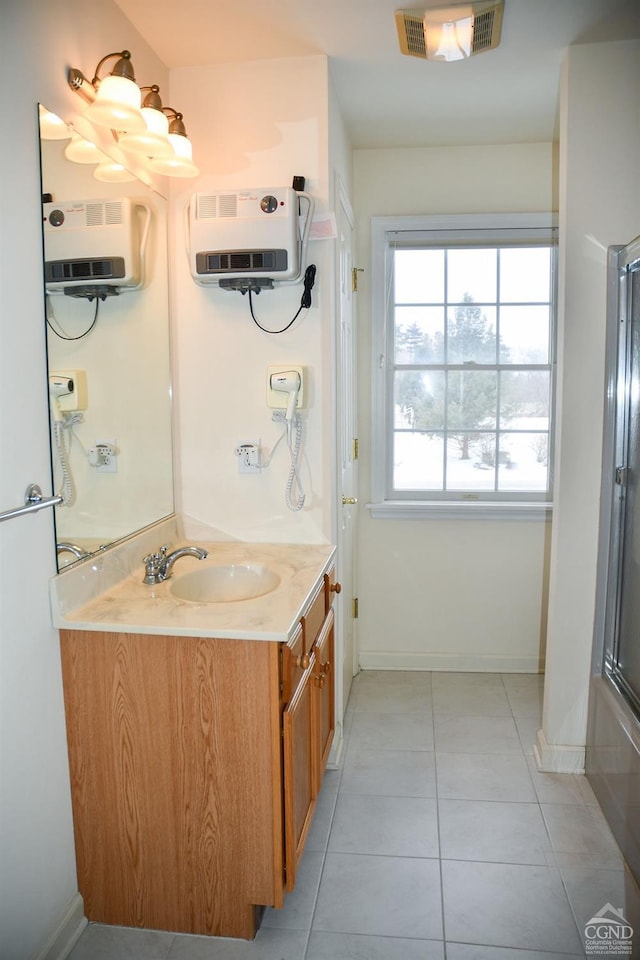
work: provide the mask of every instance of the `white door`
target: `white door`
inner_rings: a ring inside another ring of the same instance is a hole
[[[356,328],[354,312],[352,247],[353,227],[353,213],[342,182],[338,177],[336,187],[337,209],[338,300],[337,363],[337,525],[339,568],[338,573],[342,588],[340,608],[341,615],[342,661],[341,676],[337,676],[339,716],[343,715],[347,702],[352,680],[358,668],[358,657],[354,606],[356,598],[356,580],[355,547],[357,512],[358,467],[357,456],[357,371]]]

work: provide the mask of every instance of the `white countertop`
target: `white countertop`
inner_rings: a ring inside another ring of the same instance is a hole
[[[173,577],[161,584],[150,586],[143,583],[144,570],[142,562],[121,580],[75,608],[63,591],[52,585],[52,613],[55,626],[62,629],[101,631],[261,640],[286,642],[293,634],[318,582],[331,565],[335,552],[333,545],[248,543],[235,541],[209,542],[181,540],[172,546],[197,545],[208,550],[208,557],[202,561],[192,557],[181,557],[175,565]],[[274,590],[256,598],[230,602],[195,602],[179,599],[171,593],[172,582],[192,570],[212,565],[226,566],[231,564],[262,564],[273,570],[281,580]],[[70,571],[53,579],[61,581],[72,575]]]

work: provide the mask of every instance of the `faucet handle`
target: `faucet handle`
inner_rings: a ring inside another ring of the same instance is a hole
[[[149,584],[155,584],[160,582],[160,577],[165,555],[166,548],[162,547],[159,553],[151,553],[143,558],[143,562],[145,566],[145,576],[142,583]]]

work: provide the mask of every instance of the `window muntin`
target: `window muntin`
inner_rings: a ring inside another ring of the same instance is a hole
[[[388,294],[386,360],[387,373],[385,413],[387,458],[385,499],[470,500],[550,500],[553,329],[554,246],[549,229],[544,242],[520,240],[439,243],[431,237],[427,243],[396,230],[387,235]]]

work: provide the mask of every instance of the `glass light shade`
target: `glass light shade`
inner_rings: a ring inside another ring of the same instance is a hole
[[[139,133],[128,132],[121,135],[118,141],[120,146],[125,150],[150,157],[172,157],[173,149],[168,137],[169,122],[167,116],[159,110],[154,108],[143,107],[141,112],[145,120],[146,130]]]
[[[100,82],[95,101],[88,107],[85,115],[88,120],[95,124],[119,131],[134,132],[140,132],[146,129],[145,121],[141,111],[141,93],[139,88],[133,81],[123,77],[109,75]]]
[[[67,123],[58,116],[39,104],[39,124],[41,138],[47,140],[59,140],[71,138],[72,133]]]
[[[149,165],[153,172],[168,176],[189,178],[198,176],[199,170],[192,162],[192,144],[187,137],[177,134],[169,134],[168,139],[173,149],[173,156],[151,159]]]
[[[473,28],[473,11],[471,6],[460,6],[426,11],[424,17],[424,30],[427,59],[449,62],[466,58],[471,55],[471,48]]]
[[[103,182],[127,182],[136,180],[138,178],[121,164],[113,161],[99,164],[94,171],[94,177]]]
[[[94,164],[106,162],[110,162],[110,158],[92,142],[83,138],[77,134],[73,134],[69,144],[65,147],[64,154],[67,159],[77,163]]]

